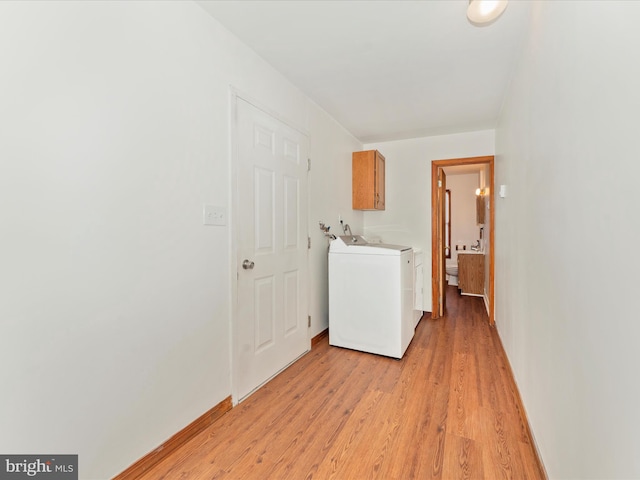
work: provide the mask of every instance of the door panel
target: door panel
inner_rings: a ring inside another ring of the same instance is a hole
[[[310,348],[307,323],[308,302],[307,295],[307,170],[308,140],[305,136],[238,97],[237,135],[238,141],[238,184],[235,200],[238,217],[237,271],[237,316],[234,331],[234,380],[238,399],[242,399],[280,371]]]
[[[285,272],[284,277],[284,301],[285,308],[284,321],[284,332],[285,336],[295,334],[300,327],[300,319],[297,313],[299,309],[299,278],[297,270],[290,272]]]
[[[267,348],[271,347],[275,341],[275,299],[274,276],[254,280],[255,304],[255,315],[254,319],[255,325],[255,352],[258,353]]]
[[[284,247],[288,250],[296,250],[299,246],[300,231],[299,226],[299,206],[300,202],[299,187],[299,180],[285,175],[284,180],[284,226],[285,230],[284,237]]]
[[[445,315],[446,305],[446,255],[445,228],[446,206],[446,202],[445,198],[446,194],[446,175],[443,169],[439,169],[440,176],[439,191],[438,195],[439,199],[439,221],[440,225],[439,230],[439,251],[440,273],[440,316]]]
[[[256,253],[265,254],[273,253],[274,249],[275,214],[274,210],[275,196],[275,172],[260,168],[255,168],[254,173],[255,199],[256,203],[254,212],[255,216],[255,245]]]

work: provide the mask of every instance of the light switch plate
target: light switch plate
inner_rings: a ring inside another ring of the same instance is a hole
[[[222,226],[226,225],[226,209],[225,207],[209,205],[204,205],[203,212],[203,224],[206,225],[218,226]]]

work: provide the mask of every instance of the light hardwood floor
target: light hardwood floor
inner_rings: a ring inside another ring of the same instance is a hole
[[[398,360],[329,346],[326,337],[309,353],[144,475],[141,479],[428,479],[546,479],[530,442],[517,391],[495,329],[489,327],[482,299],[475,297],[461,297],[454,287],[447,287],[447,316],[438,320],[423,317],[404,359]]]

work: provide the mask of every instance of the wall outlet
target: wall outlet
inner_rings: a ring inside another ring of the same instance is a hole
[[[204,205],[203,210],[203,224],[206,225],[218,226],[222,226],[226,225],[226,209],[225,207],[209,205]]]

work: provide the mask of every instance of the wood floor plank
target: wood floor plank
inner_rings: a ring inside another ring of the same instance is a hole
[[[473,440],[455,435],[447,434],[445,442],[445,448],[446,452],[443,468],[443,478],[454,480],[466,480],[486,478],[482,460],[482,452],[475,441]]]
[[[345,466],[357,464],[357,456],[362,447],[368,447],[372,428],[376,428],[375,412],[381,412],[386,404],[382,399],[388,399],[388,395],[379,390],[374,390],[366,393],[341,431],[332,444],[323,461],[319,463],[314,471],[313,478],[326,479],[339,479],[343,478]]]
[[[456,353],[454,355],[451,375],[449,409],[448,413],[449,425],[449,432],[458,436],[473,439],[478,437],[475,431],[474,415],[478,407],[478,400],[477,391],[475,388],[475,373],[472,361],[473,357],[467,353]]]
[[[410,357],[407,357],[407,364],[413,368],[404,368],[401,381],[402,388],[398,388],[395,397],[394,408],[388,415],[394,415],[394,422],[400,425],[391,443],[391,450],[395,452],[402,451],[409,457],[416,452],[415,447],[432,423],[435,411],[438,418],[437,403],[433,401],[434,395],[434,386],[428,382],[429,374],[429,363],[422,360],[428,355],[426,349],[420,348],[417,342]],[[380,466],[381,478],[408,478],[407,462],[398,462],[395,456],[387,455]]]
[[[331,392],[322,403],[320,408],[316,408],[311,416],[297,418],[289,423],[292,427],[290,435],[282,437],[288,443],[271,442],[269,451],[264,452],[274,461],[275,467],[266,478],[305,478],[308,472],[312,473],[315,469],[325,458],[336,439],[365,395],[371,382],[371,377],[367,369],[360,367],[352,370],[347,382],[342,387]],[[357,353],[362,359],[366,359],[367,354]]]
[[[252,446],[253,452],[270,460],[262,465],[256,465],[253,471],[262,471],[261,478],[282,478],[277,476],[263,476],[271,472],[265,468],[270,464],[281,469],[283,462],[282,453],[288,450],[291,455],[296,448],[302,448],[303,453],[295,458],[304,458],[304,450],[310,445],[309,438],[312,432],[315,443],[322,437],[323,428],[332,433],[332,428],[339,428],[346,419],[334,413],[342,411],[345,416],[356,403],[371,379],[360,366],[361,360],[365,358],[361,352],[348,351],[344,357],[344,362],[329,362],[318,364],[323,368],[321,374],[306,376],[310,381],[303,392],[296,389],[295,402],[291,404],[281,402],[282,398],[289,399],[286,395],[282,396],[277,390],[270,392],[265,390],[263,398],[258,395],[253,401],[262,406],[268,405],[267,413],[274,416],[267,424],[262,424],[258,433],[249,437],[256,439]],[[220,465],[230,472],[234,464],[245,461],[239,456],[230,466]],[[327,412],[331,412],[330,422],[322,420]],[[311,374],[314,364],[304,373]],[[238,450],[225,451],[226,456]],[[242,456],[247,454],[241,449]]]
[[[393,400],[389,394],[384,394],[379,403],[379,408],[375,409],[368,420],[366,433],[351,451],[349,455],[336,469],[334,478],[340,479],[361,478],[375,479],[380,477],[380,465],[386,455],[390,455],[389,444],[390,438],[398,427],[394,422],[394,418],[387,413],[393,408]],[[319,474],[317,478],[324,478]]]
[[[348,351],[340,363],[326,357],[311,363],[306,370],[297,370],[304,374],[296,382],[284,376],[277,377],[219,420],[217,429],[209,429],[208,436],[197,436],[193,442],[195,449],[175,462],[162,462],[158,469],[168,478],[178,474],[195,476],[203,469],[217,468],[223,471],[230,469],[234,464],[250,457],[253,451],[260,450],[266,442],[273,442],[279,435],[278,427],[289,425],[288,419],[299,414],[302,408],[318,409],[322,406],[317,402],[306,402],[307,397],[329,400],[336,389],[345,383],[357,366],[360,352]],[[163,478],[158,473],[150,473],[141,479]],[[242,435],[227,435],[229,429],[243,431]],[[317,375],[309,374],[314,368],[320,369]],[[298,362],[308,362],[308,358],[304,357]]]
[[[479,478],[546,479],[545,472],[540,469],[508,363],[495,329],[489,326],[482,299],[460,296],[454,287],[447,288],[447,311],[445,317],[437,320],[423,317],[403,359],[395,359],[329,346],[325,337],[310,352],[142,476],[142,480],[161,479],[297,479],[367,479],[472,479]]]
[[[371,387],[372,389],[390,393],[394,390],[400,377],[400,373],[402,369],[402,361],[393,358],[385,357],[380,357],[381,370],[380,372],[373,381]]]

